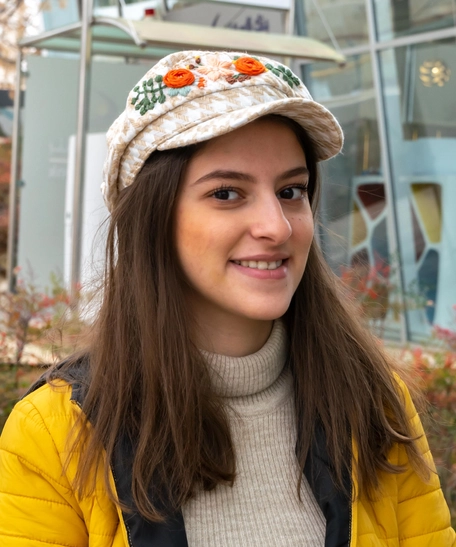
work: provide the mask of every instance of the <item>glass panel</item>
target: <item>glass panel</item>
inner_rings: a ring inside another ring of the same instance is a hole
[[[355,279],[360,304],[366,313],[370,324],[379,335],[399,340],[399,325],[397,313],[393,313],[391,290],[394,282],[390,279],[391,254],[387,231],[387,219],[388,209],[383,174],[381,170],[381,158],[376,111],[376,101],[373,83],[370,54],[348,57],[346,66],[342,68],[332,65],[317,63],[303,66],[303,77],[314,98],[329,108],[339,120],[345,133],[344,153],[322,165],[323,188],[320,215],[323,226],[319,233],[321,245],[328,262],[335,272],[344,276],[350,283]]]
[[[79,62],[78,58],[62,58],[55,54],[51,57],[37,56],[27,56],[27,67],[26,88],[24,96],[22,157],[19,193],[19,213],[18,264],[27,275],[33,274],[34,282],[42,286],[48,285],[51,272],[63,272],[64,220],[65,189],[68,165],[68,140],[70,135],[75,133]]]
[[[18,262],[26,271],[30,268],[37,283],[42,286],[49,284],[50,272],[59,272],[68,281],[70,264],[74,171],[76,134],[79,62],[77,58],[67,58],[54,53],[52,57],[32,56],[27,59],[27,73],[25,97],[20,200]],[[100,191],[102,168],[106,155],[106,131],[113,121],[124,109],[127,95],[150,66],[150,61],[145,65],[139,62],[134,64],[110,58],[109,61],[94,59],[92,65],[89,104],[89,123],[86,148],[84,197],[82,209],[82,261],[83,265],[82,282],[88,281],[98,266],[102,247],[92,243],[100,222],[107,215]]]
[[[375,6],[377,30],[379,40],[388,40],[395,37],[444,28],[456,25],[456,3],[452,0],[373,0]]]
[[[365,0],[351,0],[348,2],[345,0],[303,0],[303,4],[297,0],[296,6],[298,26],[302,25],[303,28],[299,28],[299,34],[314,38],[328,44],[332,45],[331,34],[335,37],[339,45],[343,48],[368,43],[368,31]],[[299,10],[305,9],[300,19]]]
[[[380,57],[384,88],[387,128],[390,145],[401,263],[405,285],[416,295],[422,298],[409,299],[408,321],[411,339],[421,341],[431,334],[433,324],[454,329],[451,306],[456,303],[456,286],[454,279],[456,268],[456,217],[453,212],[456,201],[456,102],[456,39],[450,39],[399,48],[382,52]]]
[[[85,285],[102,273],[104,264],[104,246],[105,230],[98,230],[108,214],[100,190],[104,162],[107,154],[106,133],[112,123],[124,110],[128,94],[143,76],[154,62],[142,60],[126,62],[121,58],[95,58],[92,63],[89,103],[89,120],[86,146],[84,196],[82,209],[81,282]],[[64,276],[69,284],[70,278],[71,222],[72,208],[72,172],[68,172],[67,183],[66,214],[64,257]],[[75,135],[71,135],[68,140],[69,154],[73,158],[75,149]]]
[[[79,21],[80,17],[78,4],[78,0],[60,0],[56,1],[50,0],[43,0],[40,4],[40,8],[42,15],[43,26],[45,31],[54,30]]]

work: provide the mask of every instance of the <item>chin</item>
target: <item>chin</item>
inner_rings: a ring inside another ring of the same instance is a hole
[[[264,308],[266,309],[261,309],[261,307],[257,307],[249,313],[249,312],[242,314],[245,317],[253,320],[262,321],[268,321],[275,320],[281,318],[285,314],[289,307],[289,302],[287,305],[277,306],[273,307],[269,305]]]

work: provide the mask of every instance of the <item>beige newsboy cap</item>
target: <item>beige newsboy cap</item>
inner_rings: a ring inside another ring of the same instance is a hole
[[[274,113],[293,119],[305,129],[314,143],[318,160],[325,160],[337,154],[343,146],[343,133],[335,117],[322,105],[314,101],[306,87],[291,70],[278,62],[264,57],[231,52],[183,51],[166,56],[150,69],[129,94],[125,111],[114,121],[107,134],[108,154],[104,167],[102,189],[106,204],[111,211],[114,206],[119,192],[132,184],[147,158],[156,150],[167,150],[201,142],[226,133],[247,124],[264,115]]]

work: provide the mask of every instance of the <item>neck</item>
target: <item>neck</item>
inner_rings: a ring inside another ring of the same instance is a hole
[[[273,320],[258,321],[240,317],[232,318],[227,318],[217,321],[211,316],[201,316],[197,322],[199,335],[198,336],[198,347],[203,350],[217,354],[235,357],[240,357],[253,354],[263,347],[267,340],[272,330]]]

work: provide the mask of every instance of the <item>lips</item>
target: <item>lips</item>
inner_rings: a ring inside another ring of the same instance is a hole
[[[234,263],[242,266],[254,269],[265,270],[274,270],[278,268],[283,264],[283,260],[264,261],[262,260],[233,260]]]
[[[286,278],[288,273],[288,258],[284,259],[272,260],[231,260],[230,262],[238,272],[249,277],[264,280],[278,280]]]

